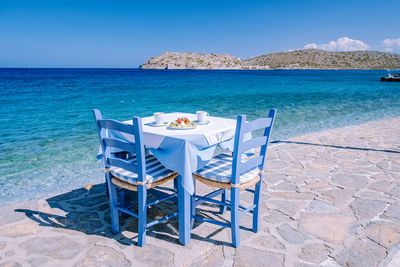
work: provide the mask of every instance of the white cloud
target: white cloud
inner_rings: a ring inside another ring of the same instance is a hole
[[[398,39],[386,39],[382,41],[383,46],[385,47],[384,50],[385,51],[387,52],[400,51],[400,38],[396,38]]]
[[[347,37],[343,37],[339,38],[335,41],[331,41],[327,43],[323,44],[310,43],[305,45],[303,48],[305,49],[314,48],[320,49],[328,51],[359,51],[368,50],[371,48],[367,44],[359,40],[355,40]]]

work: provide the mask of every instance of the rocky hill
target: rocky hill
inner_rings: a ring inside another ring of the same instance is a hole
[[[145,69],[248,69],[248,67],[241,59],[231,56],[227,54],[211,54],[195,53],[173,52],[164,52],[162,55],[150,58],[147,62],[139,67]],[[263,66],[263,70],[264,69],[269,67]]]
[[[146,61],[147,62],[139,67],[145,69],[400,69],[400,55],[374,51],[331,52],[315,49],[305,49],[292,51],[268,54],[244,60],[225,54],[210,54],[194,53],[172,52],[166,52],[159,56],[153,57]]]
[[[267,66],[273,69],[400,69],[400,55],[374,51],[362,51],[340,52],[331,52],[315,49],[305,49],[286,52],[268,54],[248,59],[244,61],[245,64],[250,66],[252,65]]]

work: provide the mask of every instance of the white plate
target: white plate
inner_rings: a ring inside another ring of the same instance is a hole
[[[156,124],[156,122],[153,122],[149,124],[150,126],[155,127],[162,127],[167,125],[168,123],[169,122],[165,122],[160,124]]]
[[[198,126],[196,124],[196,126],[184,128],[173,127],[167,126],[167,129],[174,130],[187,130],[194,129]]]
[[[200,122],[197,120],[194,121],[194,122],[199,125],[207,125],[211,122],[208,120],[209,121]]]

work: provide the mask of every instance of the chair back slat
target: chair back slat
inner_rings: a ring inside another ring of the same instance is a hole
[[[231,182],[234,184],[240,183],[240,176],[244,173],[258,167],[259,170],[263,170],[264,165],[265,161],[267,148],[276,113],[276,109],[271,109],[267,118],[263,118],[255,120],[251,122],[246,122],[246,116],[242,115],[238,116],[236,128],[234,149],[233,154],[232,174],[232,178]],[[255,147],[260,147],[260,154],[255,157],[251,158],[244,162],[241,161],[243,153]],[[249,140],[244,140],[244,135],[260,129],[264,129],[264,133],[263,136],[253,138]],[[262,179],[262,171],[260,174],[260,179]]]
[[[239,170],[240,175],[248,171],[257,167],[263,162],[264,158],[263,156],[257,156],[255,157],[250,159],[244,162],[240,162],[240,166],[238,172]]]
[[[253,138],[243,143],[240,147],[240,152],[243,153],[253,148],[261,146],[265,144],[267,140],[267,137],[265,136],[260,136]]]
[[[107,119],[100,119],[98,122],[100,127],[106,129],[122,132],[133,135],[132,134],[134,133],[134,129],[133,125],[131,125],[119,122],[119,121]]]
[[[146,178],[145,153],[143,139],[142,122],[140,117],[133,117],[132,121],[132,125],[109,119],[102,119],[100,111],[95,109],[93,112],[103,153],[103,163],[106,168],[114,167],[121,168],[128,171],[133,172],[138,174],[138,181],[144,182]],[[111,148],[116,148],[130,153],[136,155],[136,164],[120,158],[118,158],[110,152]],[[118,138],[106,137],[105,130],[125,133],[132,135],[135,141],[134,142],[122,140]]]
[[[243,133],[253,132],[254,131],[265,128],[270,127],[272,120],[271,118],[259,118],[261,119],[257,119],[251,122],[245,123],[243,127]]]
[[[126,160],[121,159],[112,157],[109,157],[105,160],[107,161],[107,165],[110,166],[124,169],[125,170],[132,172],[137,173],[138,169],[138,167],[133,163]]]
[[[124,141],[119,139],[109,138],[103,138],[104,145],[107,147],[112,147],[117,148],[130,153],[132,154],[136,154],[136,148],[135,143]]]

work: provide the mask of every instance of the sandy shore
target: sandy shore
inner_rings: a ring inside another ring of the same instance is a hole
[[[197,224],[193,230],[191,243],[184,247],[178,244],[178,226],[176,220],[151,228],[148,232],[147,245],[143,248],[136,247],[136,220],[129,218],[121,220],[121,234],[111,235],[108,204],[104,184],[78,189],[50,198],[0,207],[0,266],[100,266],[108,264],[118,266],[142,265],[175,266],[318,266],[387,266],[393,258],[392,267],[400,262],[400,255],[395,257],[400,247],[400,117],[304,135],[285,141],[279,141],[272,144],[269,150],[264,177],[260,221],[261,225],[259,233],[249,231],[251,216],[242,216],[241,247],[234,250],[230,245],[230,231],[208,224]],[[176,209],[176,205],[168,204],[150,210],[149,217],[154,218]],[[218,207],[212,205],[202,207],[203,212],[213,217],[229,218],[229,212],[223,216],[214,214]],[[250,196],[244,193],[240,196],[244,204],[252,202]],[[200,185],[199,191],[205,191],[210,189]]]

